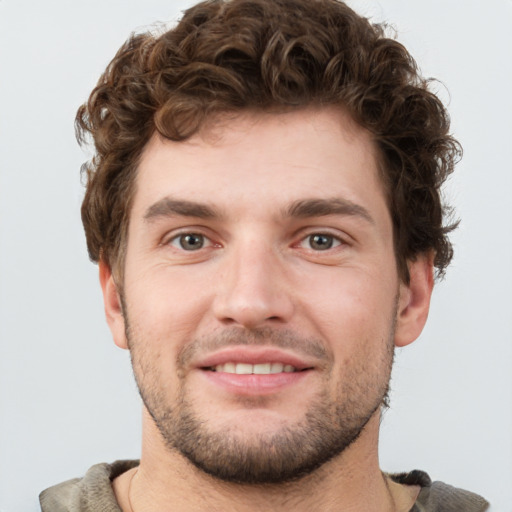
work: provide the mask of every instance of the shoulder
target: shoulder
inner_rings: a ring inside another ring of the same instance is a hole
[[[138,465],[138,461],[128,460],[124,461],[117,461],[111,464],[96,464],[89,469],[83,478],[75,478],[53,486],[43,491],[39,496],[42,512],[91,512],[100,510],[104,512],[120,512],[111,486],[112,480],[121,474]]]
[[[395,481],[405,485],[419,485],[421,489],[415,505],[410,512],[480,512],[489,511],[489,503],[483,498],[475,493],[446,484],[438,481],[432,482],[429,476],[423,471],[416,470],[411,472],[398,474],[389,476]]]
[[[489,510],[489,503],[482,497],[472,492],[449,485],[442,482],[436,481],[429,487],[423,488],[418,497],[418,505],[425,507],[417,510],[428,512],[432,511],[455,512],[463,511],[468,512],[483,512]]]

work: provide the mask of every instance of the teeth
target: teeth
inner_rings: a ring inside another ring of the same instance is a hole
[[[213,368],[216,372],[219,372],[235,374],[253,374],[262,375],[282,373],[282,372],[291,373],[297,371],[296,368],[291,365],[284,365],[281,363],[263,363],[253,364],[228,362],[228,363],[218,365]]]
[[[235,368],[235,373],[238,374],[252,374],[253,372],[253,365],[250,364],[238,363]]]
[[[283,372],[283,364],[279,363],[272,363],[270,370],[270,373],[276,374],[274,373],[279,373]]]
[[[224,366],[224,367],[223,371],[227,373],[236,373],[236,367],[235,363],[226,363]],[[218,366],[223,366],[221,365],[220,365]]]
[[[269,374],[271,371],[271,364],[269,363],[265,363],[261,364],[254,364],[252,373],[257,374]]]

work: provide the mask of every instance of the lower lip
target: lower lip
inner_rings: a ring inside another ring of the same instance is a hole
[[[235,394],[251,396],[262,395],[269,395],[288,387],[298,384],[310,374],[313,370],[308,370],[295,372],[260,375],[258,374],[236,374],[203,370],[201,371],[210,383],[222,387],[227,391]]]

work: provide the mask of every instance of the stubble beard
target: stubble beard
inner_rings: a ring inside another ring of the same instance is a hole
[[[182,455],[198,469],[223,481],[244,484],[280,484],[297,480],[312,473],[327,462],[343,453],[360,435],[368,422],[381,406],[386,405],[394,350],[394,321],[391,326],[389,339],[381,341],[382,351],[378,359],[378,370],[366,364],[368,358],[362,357],[351,368],[344,368],[344,378],[340,379],[335,400],[326,387],[318,393],[301,420],[272,432],[262,432],[245,438],[233,426],[214,431],[189,397],[185,380],[179,367],[187,356],[182,353],[177,359],[180,382],[176,400],[171,405],[165,393],[164,377],[157,374],[151,356],[145,348],[145,343],[129,325],[126,313],[127,334],[135,377],[143,402],[159,431],[168,450]],[[222,346],[233,344],[266,344],[279,347],[301,347],[314,345],[313,352],[322,351],[322,342],[304,339],[292,332],[264,328],[251,331],[226,332],[221,338],[193,341],[185,350],[208,346]],[[326,371],[326,382],[333,377]]]

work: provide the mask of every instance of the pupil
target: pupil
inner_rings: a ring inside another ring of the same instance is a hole
[[[180,237],[180,244],[184,249],[193,250],[197,250],[202,247],[204,243],[202,235],[191,234],[187,234]]]
[[[332,247],[333,243],[333,238],[330,236],[318,234],[316,235],[312,235],[310,238],[311,247],[315,249],[322,250],[326,250]]]

